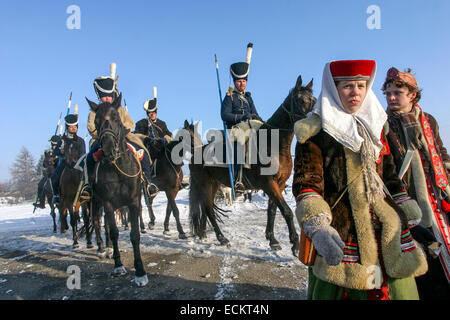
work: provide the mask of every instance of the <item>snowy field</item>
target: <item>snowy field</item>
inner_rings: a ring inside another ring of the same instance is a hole
[[[270,250],[268,242],[265,237],[267,197],[260,191],[253,195],[253,203],[243,202],[243,197],[239,197],[232,206],[226,206],[220,201],[219,206],[230,211],[220,226],[223,233],[230,242],[230,247],[220,246],[212,229],[209,229],[207,239],[201,241],[197,238],[190,237],[186,240],[179,240],[173,215],[170,220],[170,234],[163,234],[163,222],[165,217],[166,203],[165,193],[158,194],[154,201],[153,208],[156,219],[156,224],[153,230],[148,229],[147,224],[149,220],[147,209],[143,204],[143,217],[146,224],[146,233],[141,235],[141,252],[164,254],[184,253],[196,257],[206,258],[212,256],[221,256],[223,265],[220,271],[222,288],[218,290],[216,299],[220,299],[226,289],[226,285],[232,281],[234,274],[231,267],[235,259],[267,261],[274,262],[281,267],[296,268],[306,268],[292,255],[287,226],[284,219],[278,211],[275,222],[275,235],[283,250],[275,251]],[[72,251],[72,232],[65,234],[53,233],[52,228],[52,220],[48,206],[44,209],[37,209],[33,215],[33,207],[31,203],[15,205],[0,205],[0,249],[8,251],[42,252],[55,251],[68,254]],[[190,231],[188,218],[189,204],[189,190],[180,190],[176,200],[180,213],[181,222],[186,233]],[[124,231],[123,227],[119,225],[120,237],[119,247],[121,251],[133,251],[129,238],[129,231]],[[295,201],[289,185],[283,195],[293,211],[295,210]],[[77,250],[86,250],[86,243],[84,239],[79,239],[80,246]],[[22,255],[13,259],[22,259]],[[299,228],[295,220],[298,233]]]

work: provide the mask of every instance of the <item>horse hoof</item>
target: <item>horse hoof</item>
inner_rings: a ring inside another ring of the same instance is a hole
[[[153,230],[154,228],[154,224],[150,223],[148,225],[149,230]]]
[[[104,251],[97,251],[97,256],[102,259],[106,257],[106,251],[102,250]]]
[[[170,236],[170,231],[166,230],[162,232],[164,233],[163,234],[168,236],[169,234]]]
[[[91,249],[95,246],[91,243],[88,243],[86,247],[88,248],[86,249]]]
[[[121,276],[127,274],[127,272],[124,266],[119,266],[121,267],[114,268],[113,272],[112,273],[113,276]]]
[[[75,249],[79,248],[79,244],[73,244],[72,248]]]
[[[188,238],[185,233],[179,233],[179,234],[178,238],[180,239],[184,239],[183,240]]]
[[[229,240],[225,238],[224,238],[220,240],[220,245],[230,247],[231,245],[229,242]]]
[[[137,286],[142,287],[147,285],[148,283],[148,279],[147,275],[143,275],[145,276],[139,277],[135,276],[134,282],[135,282]]]
[[[148,232],[144,229],[143,228],[140,232],[143,234],[146,234]]]
[[[282,249],[280,245],[281,244],[276,243],[275,244],[271,244],[270,246],[272,250],[277,251]]]
[[[112,259],[113,257],[113,249],[111,248],[107,248],[106,251],[106,256],[108,259]]]

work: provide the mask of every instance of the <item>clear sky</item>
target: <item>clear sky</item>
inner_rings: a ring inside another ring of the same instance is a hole
[[[69,95],[73,92],[72,104],[78,103],[80,116],[79,135],[85,138],[88,106],[84,98],[96,99],[92,83],[95,77],[109,74],[109,63],[117,62],[118,87],[126,100],[130,115],[136,122],[146,115],[142,107],[145,100],[153,97],[152,86],[158,86],[159,117],[164,120],[172,131],[182,127],[184,120],[203,120],[203,130],[222,127],[214,60],[214,54],[218,55],[222,90],[223,95],[230,84],[229,64],[244,60],[247,42],[253,42],[254,48],[247,90],[251,92],[258,112],[263,119],[268,119],[293,87],[299,74],[306,83],[314,77],[314,95],[319,96],[323,67],[327,61],[345,59],[373,59],[377,61],[378,73],[373,87],[382,104],[387,106],[380,89],[388,68],[394,66],[400,69],[412,68],[423,91],[421,107],[438,119],[444,144],[450,147],[450,103],[447,95],[450,91],[450,0],[407,0],[385,1],[377,0],[317,1],[287,0],[267,1],[258,0],[224,1],[203,0],[127,1],[60,1],[0,1],[0,109],[2,113],[0,125],[0,182],[10,179],[9,168],[23,145],[38,159],[49,145],[48,140],[53,133],[60,113],[65,114]],[[68,29],[66,23],[71,15],[65,11],[73,4],[80,8],[80,29]],[[367,21],[374,13],[366,11],[372,4],[380,8],[381,29],[368,29]]]

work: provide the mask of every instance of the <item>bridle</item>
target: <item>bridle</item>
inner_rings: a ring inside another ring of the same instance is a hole
[[[134,178],[138,176],[142,173],[142,169],[140,161],[135,154],[134,157],[138,164],[139,168],[137,173],[133,174],[129,174],[125,172],[121,169],[117,163],[118,159],[127,152],[131,152],[130,148],[126,148],[126,152],[120,151],[120,142],[123,137],[123,129],[119,124],[119,129],[117,134],[111,127],[112,126],[106,127],[106,123],[110,124],[109,123],[109,118],[105,117],[105,118],[100,128],[99,133],[99,143],[101,147],[105,137],[112,137],[113,141],[113,150],[111,155],[108,160],[106,157],[101,160],[103,161],[107,161],[111,162],[120,173],[130,178]]]
[[[282,104],[282,110],[286,112],[287,113],[289,117],[290,125],[293,125],[296,121],[301,119],[304,118],[304,115],[299,114],[294,111],[298,106],[297,105],[296,99],[294,97],[295,93],[295,89],[292,89],[290,93],[290,100],[289,109],[287,109],[285,103]],[[317,100],[316,98],[311,95],[311,100]]]

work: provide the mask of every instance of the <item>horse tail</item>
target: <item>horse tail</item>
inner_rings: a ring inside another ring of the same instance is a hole
[[[201,237],[205,236],[206,223],[202,224],[202,221],[207,218],[205,215],[205,205],[203,197],[202,199],[202,194],[201,187],[197,181],[191,173],[190,178],[189,201],[190,205],[189,206],[189,211],[190,223],[191,231],[197,236]]]
[[[190,180],[190,188],[189,192],[190,204],[189,210],[190,222],[191,229],[195,235],[201,237],[205,237],[206,227],[206,220],[209,214],[209,219],[214,219],[222,223],[223,223],[222,217],[229,217],[225,214],[230,211],[219,208],[218,206],[214,204],[214,200],[212,197],[215,196],[204,191],[207,188],[199,182],[197,178],[191,173]]]

